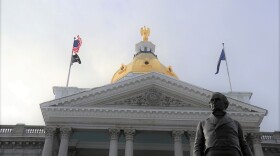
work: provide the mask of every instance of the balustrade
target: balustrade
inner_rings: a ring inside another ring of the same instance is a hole
[[[0,128],[0,134],[11,134],[13,132],[13,128]]]
[[[45,132],[44,128],[25,128],[25,134],[44,134]]]
[[[277,132],[263,132],[259,133],[261,134],[261,143],[280,143],[280,132],[278,131],[279,132],[275,131]]]
[[[9,126],[11,125],[0,126],[0,136],[18,136],[31,137],[35,135],[36,136],[44,137],[45,133],[44,126],[27,126],[23,124],[18,124]]]

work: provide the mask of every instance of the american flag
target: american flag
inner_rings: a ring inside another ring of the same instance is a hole
[[[75,36],[74,39],[73,48],[72,49],[73,53],[77,54],[81,45],[82,45],[82,40],[79,36],[78,34],[77,39]]]

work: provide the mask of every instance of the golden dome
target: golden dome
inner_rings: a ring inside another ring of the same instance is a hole
[[[132,62],[127,65],[123,65],[122,63],[121,67],[118,70],[114,75],[112,79],[111,83],[113,83],[119,80],[124,77],[128,74],[131,73],[138,74],[142,74],[152,72],[156,72],[171,76],[177,79],[178,79],[177,75],[174,73],[171,67],[172,66],[166,67],[162,64],[159,61],[155,55],[151,53],[139,53],[139,54],[135,56]]]
[[[148,37],[150,34],[150,29],[145,27],[144,27],[140,29],[141,35],[143,37],[143,41],[139,42],[136,46],[136,53],[132,62],[127,65],[122,64],[121,66],[118,70],[114,75],[111,81],[111,83],[113,83],[125,77],[132,77],[127,75],[129,74],[133,74],[132,75],[136,74],[143,74],[153,72],[155,72],[171,76],[177,79],[178,79],[177,75],[172,70],[171,66],[167,67],[160,63],[157,57],[154,53],[155,49],[155,45],[152,42],[148,41]]]

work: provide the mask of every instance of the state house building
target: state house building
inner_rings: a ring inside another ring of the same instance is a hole
[[[45,122],[45,126],[32,126],[22,124],[12,125],[1,125],[0,130],[0,156],[7,156],[126,156],[192,156],[193,154],[195,133],[198,122],[208,117],[211,112],[208,104],[210,97],[214,91],[208,90],[180,80],[170,66],[165,66],[159,61],[155,52],[155,46],[152,42],[148,41],[149,29],[145,28],[140,29],[144,40],[136,44],[135,51],[132,62],[126,65],[122,65],[113,76],[110,84],[94,88],[60,87],[53,87],[54,99],[40,104],[41,111]],[[243,127],[244,135],[255,156],[280,156],[280,132],[260,132],[260,125],[263,119],[267,114],[267,110],[250,104],[251,92],[229,92],[224,94],[227,96],[230,103],[228,110],[228,114],[234,119],[239,121]]]

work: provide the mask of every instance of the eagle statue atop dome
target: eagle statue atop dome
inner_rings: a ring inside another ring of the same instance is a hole
[[[148,41],[148,37],[150,34],[150,29],[145,27],[146,26],[142,27],[141,26],[140,32],[143,39],[143,41]]]

